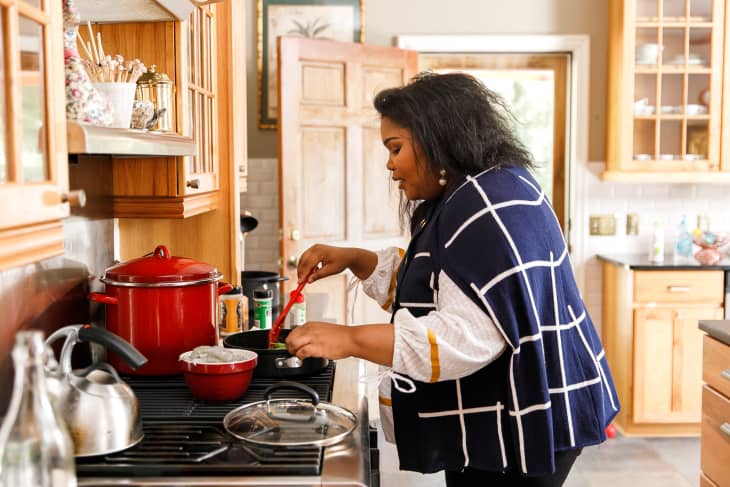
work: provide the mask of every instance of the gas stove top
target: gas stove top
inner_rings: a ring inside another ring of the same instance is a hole
[[[154,478],[161,477],[296,475],[315,476],[320,475],[323,461],[323,448],[314,446],[278,448],[254,447],[231,436],[221,425],[226,413],[242,404],[263,400],[263,390],[279,380],[254,377],[245,395],[236,401],[214,404],[193,399],[181,377],[160,378],[126,377],[125,381],[132,387],[138,397],[144,428],[144,439],[138,444],[126,450],[109,455],[77,459],[77,472],[80,482],[86,477]],[[334,361],[320,374],[295,379],[315,389],[323,400],[330,402],[334,377]],[[273,397],[306,397],[303,393],[292,389],[274,392]]]

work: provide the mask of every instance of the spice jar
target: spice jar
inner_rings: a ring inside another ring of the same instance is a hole
[[[273,290],[268,288],[259,287],[254,290],[253,302],[254,306],[254,323],[251,329],[268,329],[272,327],[272,316]]]
[[[157,121],[152,130],[167,131],[172,130],[172,108],[173,104],[172,95],[172,84],[167,74],[156,72],[156,65],[152,64],[146,73],[140,76],[137,82],[136,98],[142,100],[147,100],[153,102],[155,106],[155,111],[158,115]]]
[[[234,287],[233,290],[219,296],[218,320],[220,336],[224,337],[234,333],[243,331],[244,318],[248,313],[247,307],[244,304],[244,300],[248,299],[243,295],[240,287]]]
[[[292,329],[298,326],[303,325],[306,321],[306,307],[305,298],[303,293],[299,293],[294,300],[288,316],[288,321],[284,329]],[[296,290],[295,290],[290,293],[290,299],[294,297]]]

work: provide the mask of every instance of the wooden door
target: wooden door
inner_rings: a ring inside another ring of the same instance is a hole
[[[62,5],[58,1],[4,0],[0,3],[0,52],[0,77],[2,85],[0,92],[0,205],[3,210],[0,216],[0,268],[16,266],[63,253],[63,230],[61,220],[69,214],[69,205],[63,202],[68,198],[68,170],[67,166],[62,31]]]
[[[419,53],[419,70],[428,69],[438,72],[460,71],[469,73],[483,81],[485,85],[501,95],[517,119],[515,130],[536,161],[535,176],[550,199],[561,226],[565,232],[569,213],[567,206],[568,196],[566,165],[566,142],[568,105],[567,96],[570,55],[563,53],[542,54],[538,53]]]
[[[279,40],[279,101],[280,213],[282,272],[290,277],[289,286],[296,282],[295,262],[304,250],[316,243],[377,249],[392,245],[404,246],[405,240],[399,224],[397,212],[398,193],[395,187],[390,187],[390,178],[386,169],[387,153],[381,142],[378,115],[372,106],[372,98],[381,89],[403,84],[416,73],[417,53],[396,48],[282,36]],[[340,323],[353,321],[346,311],[353,306],[347,292],[347,274],[321,280],[307,288],[308,312],[314,311],[312,305],[322,308],[319,314]],[[370,308],[358,306],[358,316],[354,320],[388,320]]]

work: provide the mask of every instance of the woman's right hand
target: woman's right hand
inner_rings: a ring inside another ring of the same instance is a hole
[[[321,244],[315,244],[304,252],[300,257],[297,269],[298,281],[301,282],[307,275],[312,268],[321,264],[312,274],[309,279],[310,283],[325,277],[339,273],[349,268],[361,281],[371,275],[377,265],[378,259],[377,254],[371,251],[357,248],[338,247]]]
[[[310,283],[325,277],[339,273],[350,267],[354,249],[348,248],[337,247],[321,244],[315,244],[304,252],[300,257],[297,269],[298,281],[301,282],[313,267],[318,266],[321,262],[321,267],[315,270],[310,277],[309,281]]]

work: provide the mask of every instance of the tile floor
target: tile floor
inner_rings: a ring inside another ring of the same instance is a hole
[[[689,487],[699,485],[700,445],[699,438],[629,438],[618,436],[601,445],[585,449],[577,461],[564,487],[612,487],[630,485],[645,487]],[[381,487],[444,487],[443,473],[428,475],[399,471],[395,447],[385,441],[381,434],[379,441],[381,464]]]

